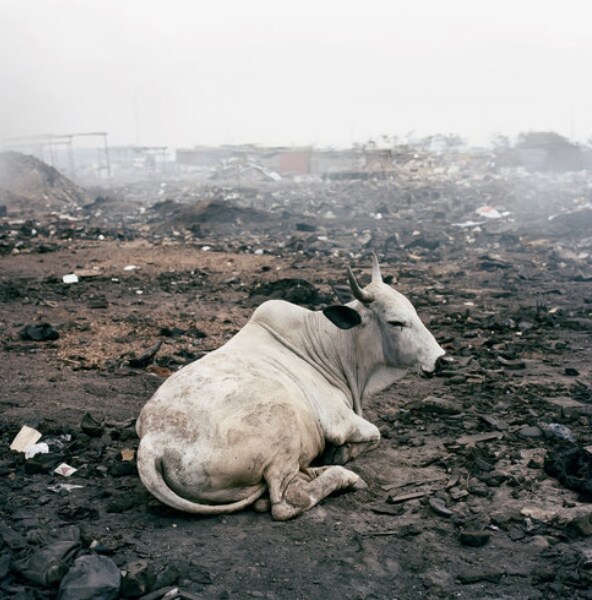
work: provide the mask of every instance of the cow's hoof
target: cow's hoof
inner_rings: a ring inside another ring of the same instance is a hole
[[[368,489],[368,485],[366,483],[362,478],[358,477],[358,479],[353,485],[351,489],[355,491],[367,490]]]

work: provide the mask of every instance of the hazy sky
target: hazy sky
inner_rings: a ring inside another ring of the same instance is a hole
[[[527,130],[551,130],[583,140],[592,137],[592,0],[403,0],[247,0],[0,0],[0,139],[33,134],[107,131],[110,144],[167,145],[173,147],[229,143],[347,145],[383,134],[396,135],[456,132],[480,141],[493,131],[511,134]]]

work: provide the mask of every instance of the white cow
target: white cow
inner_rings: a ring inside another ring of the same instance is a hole
[[[274,519],[285,520],[299,515],[336,490],[367,487],[358,475],[340,465],[379,443],[380,435],[376,426],[362,418],[362,404],[367,397],[389,386],[415,366],[428,375],[434,373],[444,353],[407,298],[383,282],[375,256],[371,283],[362,290],[349,269],[349,281],[355,300],[347,305],[331,306],[322,311],[313,311],[279,300],[267,301],[257,308],[249,322],[222,347],[175,373],[162,385],[144,407],[136,424],[140,440],[137,469],[145,486],[158,500],[179,510],[199,514],[231,513],[254,503],[260,509],[270,508]],[[311,463],[321,457],[326,466],[310,467]],[[268,491],[270,500],[259,499]]]

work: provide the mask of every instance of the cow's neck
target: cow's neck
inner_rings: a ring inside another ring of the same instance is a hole
[[[359,337],[361,331],[357,328],[336,332],[334,327],[320,312],[312,312],[308,322],[313,326],[306,329],[311,340],[310,347],[320,349],[318,360],[325,362],[325,368],[333,373],[335,378],[347,386],[347,395],[355,412],[362,417],[363,403],[367,398],[386,389],[406,374],[406,369],[395,368],[385,364],[382,349],[379,345],[366,344]],[[374,334],[366,332],[366,337],[377,339],[378,331]]]
[[[338,385],[344,392],[352,409],[361,417],[363,410],[363,401],[369,396],[389,386],[405,373],[401,371],[393,369],[381,364],[380,354],[374,355],[373,348],[360,348],[359,332],[356,328],[349,330],[337,330],[321,312],[311,312],[307,321],[306,333],[309,340],[307,346],[315,352],[314,360],[323,364],[325,370],[332,374],[332,380],[338,381]]]
[[[312,311],[280,301],[269,301],[257,309],[251,320],[266,330],[285,347],[306,362],[317,371],[333,386],[341,391],[345,401],[358,415],[362,416],[362,403],[365,398],[387,387],[402,376],[403,372],[385,366],[379,345],[368,347],[360,341],[358,328],[347,330],[339,330],[319,311]]]
[[[378,365],[370,374],[366,382],[362,395],[363,400],[386,389],[392,385],[398,380],[405,376],[407,370],[390,367],[386,365]]]

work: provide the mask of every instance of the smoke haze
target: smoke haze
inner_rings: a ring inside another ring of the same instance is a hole
[[[454,0],[444,3],[436,0],[359,2],[294,0],[284,2],[223,0],[215,2],[132,0],[120,1],[0,0],[0,140],[17,136],[106,130],[110,143],[185,146],[232,143],[350,145],[383,134],[404,136],[454,132],[480,143],[496,132],[512,135],[527,130],[552,130],[577,139],[589,139],[592,129],[592,112],[587,109],[592,95],[592,3],[570,0],[562,2],[502,1],[487,3]]]

